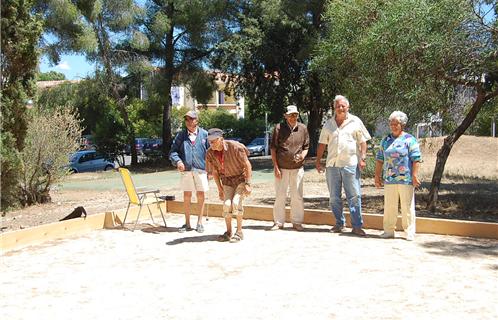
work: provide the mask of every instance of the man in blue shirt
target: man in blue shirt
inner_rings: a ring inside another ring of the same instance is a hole
[[[206,152],[209,147],[207,136],[207,131],[198,126],[198,114],[194,111],[188,111],[185,117],[186,128],[177,134],[172,143],[169,159],[177,168],[181,175],[181,186],[184,192],[184,202],[185,224],[179,228],[179,232],[183,232],[192,230],[190,222],[191,202],[192,192],[196,191],[197,201],[201,209],[198,217],[196,231],[200,233],[204,232],[202,221],[205,207],[204,203],[205,199],[205,192],[209,191],[208,180],[205,165],[205,160]]]

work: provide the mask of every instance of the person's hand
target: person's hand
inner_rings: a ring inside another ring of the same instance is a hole
[[[274,169],[274,174],[277,179],[280,179],[282,176],[281,172],[278,167],[275,166]]]
[[[185,166],[183,162],[181,161],[180,161],[177,163],[177,167],[178,171],[182,172],[185,171]]]
[[[382,179],[379,177],[375,177],[375,187],[377,188],[381,188],[383,185]]]
[[[324,171],[322,167],[321,168],[321,164],[320,161],[316,161],[315,165],[318,173],[323,173]]]
[[[250,184],[246,183],[244,186],[244,194],[245,196],[249,196],[251,194],[252,190],[252,188]]]
[[[418,178],[418,176],[414,175],[412,177],[412,185],[416,188],[417,188],[421,185],[421,181]]]
[[[222,201],[226,200],[225,199],[225,197],[223,189],[219,189],[218,192],[219,190],[219,199]]]
[[[359,166],[361,171],[363,171],[366,166],[366,160],[362,159],[360,159]]]

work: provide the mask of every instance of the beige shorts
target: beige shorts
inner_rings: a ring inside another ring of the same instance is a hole
[[[245,183],[240,183],[235,189],[234,187],[225,185],[223,186],[224,192],[223,216],[224,217],[229,215],[236,216],[243,216],[243,200],[245,197]]]
[[[181,173],[181,178],[180,185],[183,191],[192,192],[207,192],[209,189],[209,185],[207,176],[206,172],[196,171],[185,171]]]

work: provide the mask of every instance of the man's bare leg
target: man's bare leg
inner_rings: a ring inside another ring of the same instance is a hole
[[[240,234],[242,234],[242,226],[243,216],[241,215],[237,215],[237,230],[236,232]]]
[[[191,228],[190,222],[191,204],[192,192],[190,191],[184,191],[184,206],[185,220],[185,224],[187,228]]]
[[[201,191],[200,193],[199,191],[196,193],[197,197],[197,202],[199,207],[200,205],[200,211],[198,216],[197,225],[202,225],[202,221],[205,209],[205,193]]]

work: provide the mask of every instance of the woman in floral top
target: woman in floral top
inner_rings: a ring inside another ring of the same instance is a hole
[[[420,181],[418,177],[419,166],[421,159],[421,155],[418,142],[415,137],[403,131],[408,119],[405,113],[398,111],[394,111],[389,117],[389,125],[391,133],[381,141],[380,148],[376,156],[375,184],[378,189],[384,185],[385,192],[384,195],[384,214],[383,225],[384,233],[380,236],[383,238],[394,238],[398,211],[398,202],[401,206],[402,220],[402,225],[406,236],[406,240],[413,241],[415,236],[415,206],[414,189],[420,185]]]

